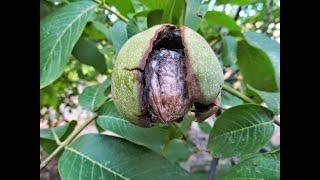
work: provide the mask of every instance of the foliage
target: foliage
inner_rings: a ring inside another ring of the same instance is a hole
[[[245,178],[243,179],[279,179],[279,163],[280,149],[265,153],[259,153],[260,149],[267,146],[274,131],[274,116],[280,115],[280,50],[279,46],[280,36],[280,0],[185,0],[163,0],[159,1],[139,0],[68,0],[59,1],[40,0],[40,39],[40,69],[41,79],[40,83],[41,97],[40,107],[57,109],[72,94],[78,96],[78,106],[97,115],[92,119],[99,130],[99,134],[82,135],[74,140],[67,137],[71,135],[76,136],[75,129],[77,122],[73,121],[60,126],[40,130],[41,148],[50,154],[59,146],[64,146],[59,153],[59,172],[62,179],[79,179],[77,177],[97,179],[203,179],[208,173],[188,171],[180,166],[194,153],[200,151],[191,141],[188,133],[195,115],[189,112],[181,123],[174,123],[167,126],[158,124],[150,128],[137,127],[124,119],[114,107],[110,91],[110,81],[114,59],[124,43],[132,36],[156,24],[171,23],[179,27],[187,26],[195,30],[205,38],[216,53],[224,70],[226,77],[225,83],[236,88],[245,96],[251,98],[250,104],[235,94],[224,89],[222,92],[221,111],[213,125],[206,122],[197,123],[202,132],[209,135],[207,150],[215,158],[226,160],[234,158],[241,160],[223,172],[223,176],[217,175],[223,179]],[[80,131],[90,123],[78,124]],[[101,76],[106,80],[99,84]],[[80,85],[87,88],[79,90]]]

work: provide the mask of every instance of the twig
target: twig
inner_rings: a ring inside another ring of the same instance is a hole
[[[223,85],[222,89],[235,96],[244,101],[248,103],[255,103],[253,100],[246,96],[242,94],[236,90],[229,86],[225,85]]]
[[[235,75],[239,72],[241,71],[238,69],[235,70],[235,72],[234,70],[230,76],[231,77]]]
[[[107,10],[116,16],[121,20],[127,23],[130,21],[126,18],[126,17],[119,13],[113,10],[109,5],[105,4],[105,2],[103,1],[98,0],[94,0],[94,2],[95,2],[101,6],[102,6]]]
[[[210,47],[213,47],[218,41],[218,39],[214,39],[209,43]]]
[[[91,118],[86,120],[80,127],[72,132],[65,141],[64,141],[48,156],[40,165],[40,170],[46,166],[54,157],[62,151],[65,147],[71,143],[74,138],[76,138],[79,133],[93,121],[97,118],[97,115],[95,115],[95,116]]]
[[[214,180],[215,178],[217,165],[218,165],[219,158],[213,158],[211,163],[209,172],[208,176],[208,180]]]
[[[240,11],[241,13],[242,7],[240,5],[237,10],[235,17],[234,15],[234,20],[237,21],[239,17]]]
[[[270,21],[272,12],[273,0],[269,0],[269,3],[265,6],[267,6],[267,10],[266,14],[264,18],[264,22],[265,22],[263,27],[261,28],[264,33],[268,30],[268,22]]]
[[[64,143],[63,143],[57,147],[45,160],[41,162],[40,166],[40,170],[46,166],[61,150],[65,147]]]
[[[217,39],[213,39],[210,43],[209,41],[210,48],[211,47],[215,46],[218,42],[221,42]],[[239,8],[237,10],[236,14],[234,18],[235,21],[239,18],[239,14],[242,9],[242,8],[240,5]],[[222,29],[222,26],[221,26],[217,28],[217,32],[221,34],[222,32],[221,33]],[[221,48],[219,48],[217,52],[217,54],[220,54]],[[223,12],[225,9],[225,5],[223,8]]]
[[[129,22],[129,20],[121,14],[119,13],[118,13],[112,9],[109,5],[105,4],[103,4],[103,7],[110,12],[116,16],[121,20],[127,23]]]
[[[235,69],[237,70],[232,71],[230,75],[226,76],[226,77],[225,81],[230,82],[231,81],[238,80],[238,78],[234,76],[239,72],[241,71],[239,69]]]

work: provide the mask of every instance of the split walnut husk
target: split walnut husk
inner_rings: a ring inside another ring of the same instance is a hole
[[[204,38],[190,28],[184,27],[178,29],[174,25],[166,24],[154,26],[132,37],[124,44],[115,61],[114,68],[112,74],[112,92],[114,103],[119,112],[128,120],[135,124],[145,127],[149,127],[154,123],[160,123],[167,124],[171,122],[180,122],[193,105],[194,106],[196,117],[198,121],[202,121],[215,113],[220,102],[220,94],[223,82],[223,72],[214,52]]]

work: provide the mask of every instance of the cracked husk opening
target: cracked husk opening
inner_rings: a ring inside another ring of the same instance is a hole
[[[143,115],[141,116],[139,121],[141,126],[149,126],[153,122],[160,122],[166,124],[173,121],[180,122],[193,104],[195,103],[196,115],[198,121],[202,121],[210,115],[215,104],[204,105],[199,102],[193,102],[192,94],[189,92],[194,92],[193,88],[195,89],[199,89],[199,87],[188,87],[193,86],[198,83],[193,82],[191,83],[186,80],[187,74],[192,72],[186,64],[187,59],[182,39],[181,30],[171,25],[166,25],[158,31],[150,45],[152,49],[147,50],[145,57],[147,59],[141,63],[144,63],[138,69],[141,74],[143,82],[140,90],[141,94],[141,102],[143,110]]]

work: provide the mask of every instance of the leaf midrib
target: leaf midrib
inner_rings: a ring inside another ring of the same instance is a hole
[[[98,87],[95,92],[92,99],[91,106],[91,110],[94,111],[95,110],[94,107],[96,99],[97,96],[99,91],[102,86],[98,86]]]
[[[129,178],[125,177],[117,172],[116,172],[109,168],[104,166],[104,165],[92,159],[86,155],[75,149],[70,147],[65,147],[65,149],[82,157],[86,159],[96,165],[103,169],[104,169],[109,172],[122,178],[126,180],[129,180]]]
[[[216,138],[220,136],[223,136],[235,133],[239,131],[241,131],[252,128],[268,124],[272,124],[272,121],[267,121],[269,122],[265,122],[261,123],[248,126],[243,128],[230,131],[225,132],[221,134],[219,134],[213,137]]]
[[[65,29],[64,28],[61,34],[57,39],[51,49],[47,57],[45,62],[44,67],[46,67],[49,62],[49,60],[48,60],[51,56],[54,51],[54,50],[59,42],[61,41],[61,39],[65,34],[70,27],[73,26],[74,23],[79,19],[86,13],[92,9],[94,9],[96,5],[94,4],[90,6],[80,13],[79,14],[75,19],[71,21],[71,23],[67,25]]]

